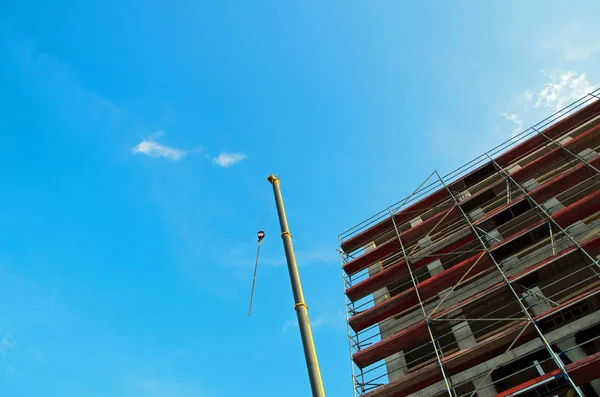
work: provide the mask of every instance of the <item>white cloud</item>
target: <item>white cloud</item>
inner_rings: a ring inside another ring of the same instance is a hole
[[[550,74],[542,71],[543,74],[547,76],[549,81],[544,84],[544,88],[536,94],[535,108],[546,108],[554,111],[558,111],[576,100],[592,92],[597,87],[589,83],[585,73],[579,74],[573,71],[569,71],[558,74]]]
[[[12,335],[10,333],[6,332],[0,332],[0,355],[4,356],[6,352],[7,349],[11,349],[15,347],[16,346],[16,342]]]
[[[502,113],[502,116],[508,120],[514,123],[516,127],[515,128],[511,134],[511,138],[517,135],[521,132],[523,131],[524,125],[523,121],[519,118],[519,116],[513,113],[511,114],[506,113]]]
[[[157,132],[148,138],[143,140],[137,145],[130,150],[135,154],[142,154],[158,158],[163,157],[173,161],[182,160],[187,154],[186,150],[174,148],[157,143],[155,140],[164,134],[161,132]]]
[[[12,348],[16,346],[16,342],[12,336],[12,335],[6,332],[4,332],[4,333],[1,340],[0,341],[0,346],[8,348]]]
[[[316,319],[310,322],[312,328],[318,328],[324,325],[325,321],[325,316],[322,315],[322,316],[317,317]]]
[[[551,113],[555,113],[597,89],[599,85],[594,85],[589,82],[585,73],[581,73],[570,71],[555,73],[547,73],[543,71],[541,72],[547,79],[541,89],[529,89],[517,96],[514,102],[510,107],[514,110],[510,112],[502,112],[501,116],[507,120],[512,122],[515,126],[511,134],[511,139],[524,130],[525,120],[529,123],[534,123],[545,118]],[[566,117],[565,113],[562,117]]]
[[[218,165],[224,168],[228,168],[246,159],[246,155],[242,153],[225,153],[221,152],[217,157],[213,158],[213,162]]]
[[[322,327],[325,323],[325,316],[321,315],[314,320],[310,320],[311,328],[314,329]],[[294,328],[299,328],[299,326],[297,320],[288,320],[283,326],[283,332],[287,332],[289,329]]]
[[[31,356],[33,357],[35,361],[40,363],[43,361],[42,357],[40,353],[37,349],[31,349],[30,352]]]
[[[289,329],[294,328],[298,328],[299,326],[297,320],[288,320],[283,326],[283,332],[287,332]]]

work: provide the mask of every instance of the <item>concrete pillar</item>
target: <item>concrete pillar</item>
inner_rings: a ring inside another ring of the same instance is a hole
[[[441,261],[438,259],[428,264],[427,265],[428,270],[432,277],[442,272],[444,269],[441,264]]]
[[[524,305],[536,316],[552,308],[552,306],[545,298],[543,293],[537,285],[528,290],[530,291],[522,293]]]
[[[492,246],[501,241],[502,241],[503,238],[499,232],[497,228],[486,233],[482,236],[487,245],[491,247]]]
[[[401,351],[392,355],[386,359],[386,364],[389,381],[392,382],[401,378],[406,375],[407,365],[404,353],[405,352]]]
[[[426,265],[431,276],[433,277],[442,272],[445,270],[442,266],[441,261],[438,259]],[[437,294],[440,299],[443,299],[452,288],[452,286],[441,291]],[[448,304],[449,303],[451,298],[452,298],[452,295],[449,295],[445,302]]]
[[[486,215],[485,214],[484,211],[480,208],[476,208],[468,213],[469,218],[474,222],[481,218]]]
[[[598,155],[598,153],[593,150],[589,148],[586,148],[577,155],[582,158],[586,161],[588,161],[592,159]]]
[[[473,335],[469,325],[467,321],[463,321],[452,327],[452,332],[456,340],[460,350],[466,349],[476,345],[476,341]]]
[[[429,235],[426,236],[418,240],[418,242],[419,248],[424,249],[432,245],[433,243]]]
[[[532,178],[522,183],[522,188],[529,192],[535,189],[540,186],[539,182],[534,178]]]
[[[543,203],[542,206],[549,214],[553,214],[561,210],[566,207],[555,197],[553,197]]]
[[[423,222],[421,216],[414,218],[409,221],[411,228],[414,227],[419,224]]]
[[[385,287],[378,290],[373,293],[374,304],[376,305],[383,301],[383,300],[387,299],[388,291]],[[369,278],[382,270],[380,262],[377,262],[369,266],[368,270]],[[376,248],[376,243],[372,242],[363,247],[365,255],[366,254],[372,251]]]
[[[463,321],[452,327],[453,334],[457,342],[460,350],[464,350],[473,346],[477,343],[467,321]],[[483,376],[472,379],[473,386],[476,387],[481,383],[483,383],[482,387],[477,392],[477,397],[493,397],[498,393],[492,382],[491,376],[486,378],[484,374]]]
[[[398,379],[406,375],[406,362],[404,352],[400,351],[386,358],[385,360],[388,377],[390,382]],[[380,322],[379,325],[380,333],[382,339],[392,334],[394,320]],[[376,305],[387,299],[389,295],[388,289],[385,287],[378,290],[373,293],[374,303]],[[372,276],[382,270],[380,263],[375,263],[368,268],[369,276]],[[376,248],[376,244],[372,242],[363,247],[365,254],[370,252]]]

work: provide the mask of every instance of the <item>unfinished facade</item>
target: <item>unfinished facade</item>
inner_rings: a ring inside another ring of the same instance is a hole
[[[436,171],[409,197],[341,235],[340,241],[355,394],[372,397],[429,396],[600,396],[600,125],[600,100],[596,91],[443,178]]]

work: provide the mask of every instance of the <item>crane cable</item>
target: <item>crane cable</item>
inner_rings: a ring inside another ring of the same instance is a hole
[[[255,262],[253,279],[251,292],[249,309],[248,316],[250,316],[252,311],[252,306],[255,287],[257,271],[259,261],[259,257],[261,245],[263,239],[265,235],[264,230],[267,222],[269,211],[269,202],[267,202],[267,195],[268,191],[265,189],[265,195],[262,207],[258,233],[257,234],[258,240],[256,258]]]

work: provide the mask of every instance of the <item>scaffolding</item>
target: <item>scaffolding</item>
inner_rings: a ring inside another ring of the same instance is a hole
[[[596,90],[530,128],[445,176],[435,171],[409,196],[340,235],[339,241],[355,396],[382,397],[425,396],[600,396],[600,191],[600,90]]]

